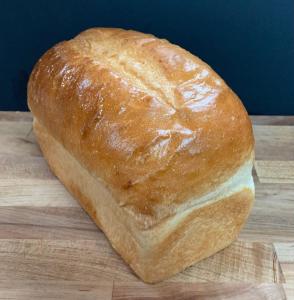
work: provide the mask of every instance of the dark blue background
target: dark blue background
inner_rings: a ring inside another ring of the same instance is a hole
[[[60,0],[42,1],[11,1],[0,2],[0,81],[1,85],[0,110],[27,110],[26,101],[26,86],[29,74],[38,58],[50,47],[61,40],[69,39],[84,29],[95,26],[131,28],[166,38],[172,42],[178,44],[197,55],[213,67],[227,82],[240,97],[251,114],[294,114],[294,0],[288,0],[163,0],[104,0],[64,1]]]

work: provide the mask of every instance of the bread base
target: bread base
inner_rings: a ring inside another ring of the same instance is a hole
[[[107,236],[113,247],[124,259],[141,279],[150,283],[158,282],[167,278],[200,260],[207,257],[228,246],[236,237],[247,218],[254,198],[253,192],[250,188],[244,187],[233,194],[209,203],[200,207],[192,207],[177,221],[177,215],[171,216],[163,220],[159,224],[147,229],[143,229],[137,226],[135,220],[129,215],[125,209],[119,206],[105,184],[90,174],[35,118],[34,123],[34,130],[43,153],[50,167],[54,173],[71,193],[79,200],[80,204]]]

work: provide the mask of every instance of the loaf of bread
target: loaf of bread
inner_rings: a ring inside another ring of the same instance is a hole
[[[102,28],[94,28],[83,32],[71,40],[59,43],[44,54],[33,69],[28,86],[28,103],[34,117],[34,131],[42,151],[51,169],[65,186],[79,201],[81,205],[105,234],[114,248],[131,267],[138,276],[147,282],[158,282],[213,254],[227,246],[236,238],[250,211],[254,197],[254,187],[251,173],[254,154],[254,141],[251,122],[240,100],[219,76],[205,63],[187,51],[162,39],[149,35],[129,30]]]

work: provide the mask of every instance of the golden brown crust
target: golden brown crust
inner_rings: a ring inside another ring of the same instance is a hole
[[[134,214],[138,223],[144,223],[151,218],[153,223],[176,212],[177,206],[192,197],[197,197],[207,193],[229,178],[251,155],[254,143],[251,124],[245,109],[238,98],[212,69],[198,58],[179,47],[150,35],[118,29],[100,29],[87,30],[72,40],[60,43],[45,53],[36,65],[31,75],[28,87],[29,106],[33,113],[52,135],[56,139],[87,169],[104,183],[111,192],[118,204]]]
[[[227,246],[234,240],[248,216],[254,197],[251,190],[244,188],[209,205],[189,210],[178,221],[174,215],[167,218],[158,225],[146,230],[139,229],[126,212],[119,208],[111,193],[84,168],[80,164],[69,152],[65,150],[61,143],[57,142],[42,125],[35,120],[34,129],[41,148],[51,168],[72,194],[79,200],[81,204],[100,228],[104,231],[113,246],[130,265],[137,275],[147,282],[153,283],[163,280],[184,269],[194,263],[213,254]],[[172,222],[176,222],[176,226],[170,226]]]

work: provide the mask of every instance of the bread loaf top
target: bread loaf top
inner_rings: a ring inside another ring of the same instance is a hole
[[[138,223],[148,227],[165,217],[176,212],[179,206],[192,198],[196,199],[212,191],[231,177],[252,155],[254,143],[251,122],[240,100],[217,74],[205,63],[187,51],[162,39],[150,35],[128,30],[104,28],[94,28],[83,32],[71,40],[59,43],[44,54],[33,69],[28,86],[28,104],[35,118],[98,180],[102,181],[114,196],[120,206],[133,216]]]

